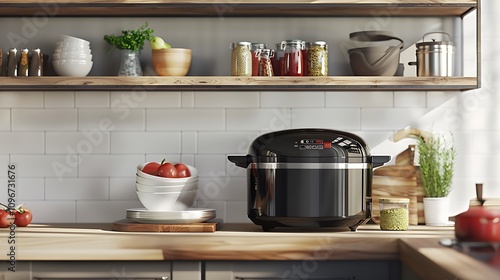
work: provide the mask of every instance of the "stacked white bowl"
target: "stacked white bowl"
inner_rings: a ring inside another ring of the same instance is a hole
[[[52,59],[52,64],[56,73],[61,76],[81,76],[79,77],[87,76],[91,69],[93,64],[90,46],[90,42],[76,37],[65,35],[60,35],[59,39],[56,43]]]
[[[169,178],[152,175],[142,172],[143,167],[148,163],[144,163],[137,167],[136,182],[136,192],[140,201],[147,210],[164,211],[182,211],[191,207],[194,203],[196,199],[198,190],[198,183],[199,179],[198,175],[198,171],[194,166],[186,165],[191,173],[191,177],[177,178]]]

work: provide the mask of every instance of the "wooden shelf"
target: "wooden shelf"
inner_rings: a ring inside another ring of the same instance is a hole
[[[0,77],[0,90],[25,91],[46,91],[71,90],[78,91],[105,90],[109,91],[126,90],[132,91],[137,90],[164,91],[221,91],[226,90],[249,91],[310,90],[314,91],[367,90],[405,90],[444,91],[449,90],[460,91],[476,89],[478,86],[476,77],[363,77],[355,76],[311,77],[222,77],[201,76],[169,77],[150,76],[136,77],[110,76],[65,77],[59,76],[48,76],[46,77]]]
[[[174,17],[198,16],[220,17],[263,16],[363,16],[461,16],[478,7],[478,0],[331,0],[183,0],[75,0],[66,1],[54,0],[38,1],[34,0],[0,0],[0,16],[28,16],[32,15],[65,16],[157,16],[161,17],[165,16]]]

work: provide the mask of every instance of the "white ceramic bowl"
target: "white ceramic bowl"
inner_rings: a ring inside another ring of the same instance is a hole
[[[163,185],[156,186],[148,185],[141,184],[136,182],[136,190],[142,192],[175,192],[188,191],[197,190],[198,188],[198,182],[188,183],[184,185],[167,186]]]
[[[137,176],[140,177],[154,181],[159,182],[173,184],[185,184],[183,183],[191,182],[198,179],[198,171],[195,167],[188,165],[186,165],[190,171],[191,175],[190,177],[180,178],[169,178],[156,176],[145,173],[141,171],[144,166],[150,162],[146,162],[137,166]]]
[[[90,71],[92,67],[93,63],[92,61],[80,60],[52,60],[52,64],[57,75],[62,76],[75,76],[80,77],[87,76]]]
[[[91,49],[89,48],[55,48],[54,50],[54,54],[59,53],[74,54],[72,53],[87,54],[91,54]]]
[[[56,53],[52,55],[53,60],[86,60],[90,61],[92,60],[92,56],[91,54],[81,53]]]
[[[85,49],[90,49],[90,44],[87,42],[69,42],[59,41],[61,42],[56,42],[56,48],[62,48],[60,49],[66,48]]]
[[[85,42],[89,43],[90,42],[81,38],[76,37],[63,34],[62,33],[59,37],[59,41],[76,42]]]
[[[187,184],[198,183],[199,179],[198,177],[194,177],[184,182],[179,182],[173,181],[167,182],[149,179],[148,178],[144,178],[140,176],[136,175],[136,182],[143,185],[152,186],[179,186]]]
[[[149,210],[170,211],[182,211],[187,209],[193,205],[196,199],[198,190],[191,190],[193,191],[171,192],[142,192],[136,191],[138,197],[143,206]]]

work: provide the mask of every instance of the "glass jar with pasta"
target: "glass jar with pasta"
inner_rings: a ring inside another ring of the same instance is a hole
[[[232,53],[231,56],[231,76],[252,76],[252,55],[250,50],[251,42],[236,42],[231,44]]]

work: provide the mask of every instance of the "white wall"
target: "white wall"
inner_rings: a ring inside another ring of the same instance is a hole
[[[495,92],[499,85],[495,79],[500,59],[496,49],[500,42],[493,26],[499,26],[495,14],[500,12],[500,4],[493,0],[483,1],[482,48],[482,89],[463,92],[206,92],[0,92],[0,170],[0,190],[6,190],[6,172],[8,161],[18,163],[18,182],[16,198],[34,211],[34,222],[110,222],[124,218],[126,209],[141,206],[136,197],[134,186],[134,173],[136,165],[145,161],[166,159],[195,165],[200,171],[200,199],[197,206],[215,208],[219,217],[228,222],[250,222],[246,217],[246,181],[244,170],[236,168],[226,160],[227,154],[244,154],[251,140],[261,133],[273,130],[301,127],[322,127],[350,131],[364,137],[374,153],[386,152],[388,140],[393,132],[410,125],[425,128],[431,127],[449,129],[455,134],[458,153],[452,213],[465,208],[468,199],[474,196],[474,182],[485,182],[485,196],[500,196],[497,157],[496,145],[500,140],[500,120],[497,115],[498,99]],[[99,123],[109,119],[113,127],[100,130]],[[63,174],[59,177],[54,170],[53,165],[65,166]],[[7,191],[0,191],[0,201],[7,201]],[[393,155],[398,154],[400,146],[396,145],[391,148]],[[474,53],[467,53],[466,60],[474,57]]]

